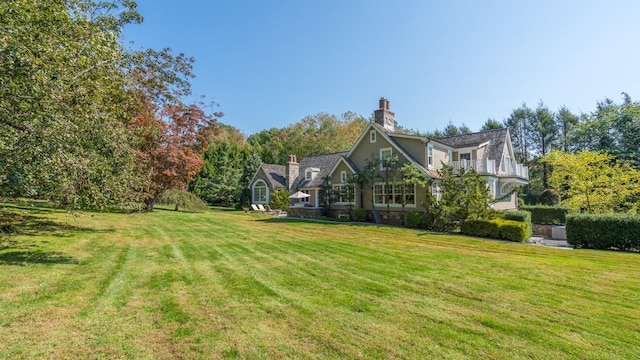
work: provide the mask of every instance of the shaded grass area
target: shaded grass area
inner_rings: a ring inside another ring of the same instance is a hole
[[[216,210],[201,214],[161,211],[148,214],[68,214],[51,208],[44,211],[5,207],[2,214],[34,217],[0,251],[0,358],[294,358],[587,359],[628,359],[640,354],[640,256],[633,254],[585,250],[572,251],[383,227],[281,220],[258,214]],[[30,227],[41,222],[56,224],[44,229]]]

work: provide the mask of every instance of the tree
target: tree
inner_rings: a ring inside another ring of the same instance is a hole
[[[211,134],[215,127],[216,120],[214,116],[205,114],[198,104],[192,104],[186,105],[179,102],[172,104],[165,104],[159,107],[152,103],[143,93],[141,101],[145,104],[145,108],[131,122],[132,130],[140,134],[142,139],[138,156],[139,167],[148,174],[151,180],[145,191],[144,201],[147,211],[152,211],[157,199],[163,191],[171,189],[182,190],[186,189],[187,184],[200,169],[203,164],[201,157],[207,147]]]
[[[554,147],[558,137],[558,130],[554,118],[554,114],[540,101],[530,121],[531,134],[533,139],[532,144],[534,149],[537,150],[538,154],[543,157],[547,155]],[[543,162],[542,183],[544,188],[548,188],[548,182],[549,170],[546,163]]]
[[[571,140],[573,131],[579,120],[579,117],[570,112],[570,110],[564,106],[559,109],[556,115],[556,119],[557,125],[560,131],[560,141],[562,150],[566,152],[570,151],[570,140]]]
[[[134,104],[126,92],[127,79],[125,50],[119,42],[121,29],[127,24],[142,22],[134,1],[65,1],[53,0],[31,1],[16,0],[0,2],[0,115],[0,158],[8,160],[0,162],[0,180],[9,194],[28,193],[53,200],[70,207],[102,207],[114,205],[126,205],[136,201],[142,178],[135,166],[134,138],[126,131],[126,124],[134,114]]]
[[[605,153],[592,151],[583,151],[576,154],[565,153],[555,150],[541,160],[553,166],[553,171],[549,179],[550,185],[562,195],[561,204],[569,207],[573,210],[594,213],[606,212],[627,211],[635,213],[638,209],[637,197],[640,193],[640,172],[625,163],[615,160],[613,156]]]
[[[270,200],[270,207],[274,209],[281,210],[286,210],[288,207],[291,201],[289,197],[289,191],[283,188],[275,190],[271,195]]]
[[[444,231],[450,231],[454,229],[461,223],[468,219],[475,219],[490,218],[492,210],[489,205],[495,201],[490,192],[484,179],[472,169],[468,170],[461,168],[459,172],[454,171],[453,166],[444,163],[442,168],[438,170],[439,176],[441,177],[440,186],[442,193],[440,201],[432,203],[429,210],[434,219],[433,227],[437,230]]]
[[[322,178],[322,182],[320,186],[320,202],[322,206],[322,211],[324,216],[330,216],[331,209],[333,205],[337,200],[338,196],[331,183],[331,176],[327,176]]]
[[[486,131],[491,130],[500,129],[504,128],[503,124],[502,124],[496,120],[491,118],[490,118],[486,120],[486,121],[482,126],[480,130],[481,131]]]
[[[517,160],[525,164],[529,162],[530,140],[530,123],[533,116],[532,110],[524,102],[521,107],[513,110],[511,115],[504,121],[504,125],[509,128],[512,139],[512,143]]]

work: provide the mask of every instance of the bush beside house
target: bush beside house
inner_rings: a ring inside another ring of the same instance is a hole
[[[527,224],[525,222],[512,220],[498,219],[486,220],[480,219],[478,220],[469,220],[464,222],[461,226],[461,232],[466,235],[483,237],[487,237],[518,242],[525,242],[529,237]]]
[[[640,216],[636,215],[612,214],[572,214],[567,216],[566,222],[567,242],[577,248],[608,249],[615,249],[623,251],[627,250],[640,251]]]
[[[566,220],[566,217],[570,209],[566,207],[560,206],[554,206],[534,205],[532,206],[522,206],[520,210],[529,211],[531,214],[531,222],[534,224],[541,224],[564,225]]]

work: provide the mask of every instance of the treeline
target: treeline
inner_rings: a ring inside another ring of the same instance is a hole
[[[325,113],[308,116],[295,123],[283,128],[271,128],[246,137],[237,129],[229,125],[219,124],[219,129],[213,138],[211,144],[203,156],[204,164],[188,188],[208,203],[214,205],[246,204],[250,201],[249,182],[262,162],[283,165],[288,161],[289,154],[295,154],[300,161],[304,157],[348,150],[355,142],[369,122],[365,119],[351,112],[346,112],[339,117]]]
[[[640,103],[632,101],[628,94],[622,92],[623,100],[620,104],[608,98],[598,102],[592,112],[575,114],[564,106],[554,112],[541,102],[533,109],[524,104],[514,110],[502,124],[510,129],[513,147],[517,161],[530,166],[530,184],[523,189],[522,194],[525,201],[530,204],[538,204],[541,193],[550,187],[549,180],[552,169],[547,161],[539,161],[555,150],[573,154],[584,151],[605,152],[613,156],[614,160],[619,160],[635,168],[640,167]]]

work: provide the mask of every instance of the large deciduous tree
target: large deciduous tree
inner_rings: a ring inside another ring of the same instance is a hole
[[[549,180],[551,186],[560,192],[562,197],[561,204],[568,206],[574,210],[595,213],[624,211],[637,212],[638,208],[637,200],[640,193],[640,172],[625,163],[616,161],[614,157],[606,153],[591,151],[584,151],[574,154],[566,153],[555,150],[542,160],[554,167]]]
[[[154,206],[162,192],[169,189],[186,190],[187,185],[203,165],[202,155],[207,147],[212,133],[216,125],[216,117],[222,114],[207,115],[198,104],[184,104],[180,102],[165,104],[159,107],[143,96],[144,109],[134,118],[130,124],[132,131],[137,132],[141,139],[138,157],[138,162],[141,169],[148,174],[150,181],[144,192],[144,203],[148,211],[152,211]]]
[[[135,189],[139,188],[140,177],[135,168],[135,150],[125,125],[132,116],[132,103],[125,90],[126,79],[124,50],[120,43],[120,31],[125,24],[142,21],[132,1],[30,0],[0,1],[0,114],[0,170],[0,184],[9,195],[28,194],[52,199],[70,206],[89,206],[98,207],[116,204],[121,205],[135,200]],[[8,189],[7,179],[13,179]]]

